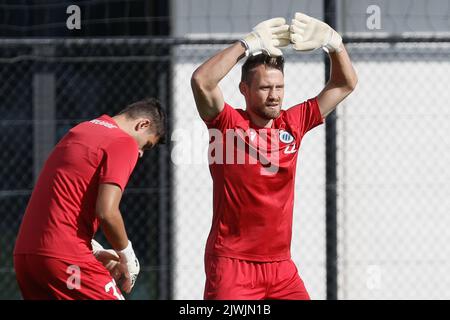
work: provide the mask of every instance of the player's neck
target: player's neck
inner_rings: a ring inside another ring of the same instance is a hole
[[[132,132],[132,128],[130,123],[131,122],[127,120],[125,116],[121,115],[115,115],[117,116],[113,116],[112,118],[117,124],[119,128],[131,136],[133,136]]]
[[[262,128],[271,128],[273,123],[273,119],[266,119],[259,116],[251,112],[247,109],[247,113],[249,117],[252,124],[257,127]]]

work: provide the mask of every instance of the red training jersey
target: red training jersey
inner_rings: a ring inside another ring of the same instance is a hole
[[[210,171],[213,181],[213,221],[206,247],[207,254],[261,262],[280,261],[290,258],[296,165],[298,152],[302,138],[306,132],[323,122],[316,97],[281,112],[278,118],[274,119],[272,128],[259,128],[252,124],[246,111],[233,108],[226,103],[223,110],[214,120],[206,121],[210,136],[210,146],[209,155]]]
[[[97,119],[81,123],[70,130],[56,146],[46,161],[34,188],[21,224],[15,246],[14,254],[35,254],[75,261],[87,261],[95,259],[91,251],[91,240],[98,228],[99,224],[95,211],[99,183],[112,183],[118,185],[123,191],[136,164],[139,150],[137,142],[128,134],[119,128],[113,119],[106,114]]]

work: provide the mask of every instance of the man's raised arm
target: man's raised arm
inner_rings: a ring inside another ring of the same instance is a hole
[[[353,91],[357,83],[357,76],[346,50],[342,42],[341,36],[327,24],[321,21],[301,13],[296,13],[290,28],[291,34],[291,41],[295,50],[300,51],[310,51],[322,47],[328,51],[331,62],[331,73],[330,78],[324,89],[318,94],[318,102],[322,117],[325,117],[334,110],[339,103]]]
[[[235,43],[223,50],[219,52],[209,59],[196,69],[191,78],[191,84],[198,111],[202,119],[208,121],[216,117],[222,110],[224,106],[224,100],[223,95],[218,85],[220,81],[224,78],[237,63],[240,59],[246,55],[252,55],[257,53],[264,52],[272,56],[279,56],[283,54],[278,47],[289,45],[289,26],[285,24],[285,18],[274,18],[262,22],[253,28],[253,31],[247,35],[240,41]]]
[[[329,57],[331,61],[331,71],[330,78],[323,90],[318,94],[318,100],[319,108],[323,117],[325,117],[334,110],[339,103],[343,100],[355,89],[357,82],[357,76],[355,70],[354,70],[347,52],[343,44],[341,44],[342,48],[341,52],[330,52]]]
[[[191,85],[197,108],[201,118],[206,121],[214,119],[222,110],[224,106],[224,100],[222,92],[218,85],[219,83],[237,63],[241,57],[245,55],[245,48],[242,42],[237,42],[221,51],[212,57],[195,70],[191,79]]]

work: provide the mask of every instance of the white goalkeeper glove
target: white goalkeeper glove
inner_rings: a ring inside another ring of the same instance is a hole
[[[120,260],[119,268],[120,268],[122,279],[119,280],[119,284],[122,290],[129,294],[135,283],[137,277],[140,271],[140,267],[139,262],[136,257],[133,249],[131,241],[129,241],[128,245],[124,250],[116,251],[119,256]]]
[[[245,36],[241,41],[245,46],[247,48],[246,55],[255,55],[259,53],[265,53],[273,57],[282,56],[282,51],[278,48],[286,46],[290,43],[290,37],[289,28],[284,18],[279,17],[264,21],[254,27],[252,32]]]
[[[290,38],[294,49],[300,51],[310,51],[321,47],[324,48],[330,52],[340,52],[342,49],[341,45],[342,43],[342,39],[340,35],[326,23],[311,17],[302,13],[296,12],[290,28]]]
[[[104,249],[102,245],[93,239],[91,240],[92,250],[93,254],[98,261],[101,262],[104,267],[109,271],[111,275],[116,281],[120,279],[119,260],[119,256],[114,250],[110,249]]]

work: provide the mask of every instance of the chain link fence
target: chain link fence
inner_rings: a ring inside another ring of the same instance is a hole
[[[168,107],[169,61],[168,46],[143,40],[106,40],[74,41],[56,40],[40,41],[5,40],[1,42],[0,73],[0,92],[2,99],[0,106],[1,119],[0,192],[1,227],[0,236],[1,242],[0,261],[1,265],[0,298],[20,298],[13,271],[12,251],[20,222],[37,176],[48,153],[69,129],[80,122],[95,118],[102,114],[114,115],[127,105],[148,96],[159,97],[164,106]],[[121,205],[126,226],[141,264],[140,278],[130,298],[153,299],[159,297],[168,297],[170,285],[167,275],[170,255],[166,237],[168,233],[164,231],[168,224],[170,199],[168,153],[164,145],[155,149],[139,161],[126,189]],[[106,244],[100,235],[100,241]]]
[[[0,40],[1,143],[0,166],[0,208],[2,219],[0,223],[0,299],[20,299],[12,264],[12,252],[17,231],[37,174],[50,149],[72,126],[105,113],[112,115],[128,104],[147,96],[158,96],[169,113],[170,123],[169,144],[156,149],[140,160],[126,190],[121,206],[128,232],[141,263],[142,272],[130,299],[201,299],[204,284],[203,255],[212,215],[212,185],[206,161],[206,129],[197,115],[190,87],[190,76],[197,66],[216,51],[224,47],[226,41],[129,38],[125,39],[54,40]],[[338,295],[339,299],[450,298],[448,269],[450,265],[447,242],[450,233],[446,232],[450,202],[450,172],[447,165],[450,159],[449,108],[450,42],[383,42],[377,43],[349,43],[348,48],[359,77],[358,88],[337,110],[338,231]],[[326,299],[325,150],[325,125],[308,132],[302,143],[297,172],[292,255],[313,299]],[[323,54],[299,54],[287,49],[286,54],[286,107],[318,94],[324,83]],[[240,71],[237,66],[221,83],[226,101],[235,107],[244,107],[244,101],[238,90]],[[106,243],[100,234],[99,242]]]
[[[450,170],[448,165],[450,158],[450,117],[448,84],[450,79],[450,42],[413,42],[409,43],[388,43],[352,44],[349,48],[360,79],[357,89],[338,109],[337,153],[338,159],[338,221],[339,299],[450,299],[448,270],[450,266],[448,242],[450,235],[447,229],[450,209]]]

